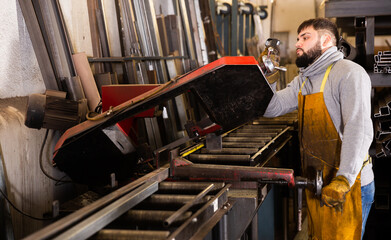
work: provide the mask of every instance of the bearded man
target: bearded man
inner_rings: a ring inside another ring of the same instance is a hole
[[[296,63],[300,70],[299,74],[286,88],[275,93],[264,115],[266,117],[276,117],[298,109],[300,146],[303,175],[314,180],[317,169],[323,171],[323,186],[321,199],[316,198],[311,191],[306,190],[307,212],[309,226],[308,231],[309,239],[360,239],[363,235],[366,221],[374,196],[374,178],[371,159],[367,153],[373,139],[373,132],[371,116],[371,81],[365,70],[359,65],[349,60],[343,59],[343,54],[337,48],[339,36],[336,25],[327,19],[323,18],[305,20],[298,28],[296,51],[297,56]]]

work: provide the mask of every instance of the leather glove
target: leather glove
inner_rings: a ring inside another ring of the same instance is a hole
[[[322,197],[321,201],[327,206],[329,207],[333,207],[338,211],[342,212],[343,208],[343,203],[344,203],[346,199],[346,195],[350,190],[350,185],[346,177],[345,177],[341,175],[338,176],[333,178],[329,185],[326,186],[322,188]]]
[[[280,71],[276,69],[273,70],[273,72],[269,72],[265,65],[264,65],[262,57],[266,55],[268,55],[268,48],[264,48],[266,49],[262,52],[257,60],[262,69],[265,76],[267,80],[270,84],[272,84],[278,80],[279,78],[280,80]],[[276,54],[271,54],[269,57],[274,66],[279,66],[279,56],[274,55]]]

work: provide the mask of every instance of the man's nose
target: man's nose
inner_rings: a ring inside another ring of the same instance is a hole
[[[296,48],[301,48],[302,46],[302,42],[299,40],[298,40],[295,45]]]

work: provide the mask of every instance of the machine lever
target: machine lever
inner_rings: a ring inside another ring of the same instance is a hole
[[[297,189],[297,210],[298,208],[297,217],[297,230],[300,231],[302,230],[302,202],[303,188],[307,187],[308,188],[314,190],[315,196],[320,197],[323,184],[322,170],[318,170],[316,176],[315,180],[310,180],[306,178],[300,177],[296,177],[295,180],[295,186]]]

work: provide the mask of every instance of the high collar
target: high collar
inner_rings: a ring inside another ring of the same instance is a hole
[[[300,75],[305,78],[317,75],[325,72],[328,66],[343,58],[343,53],[339,51],[338,50],[336,46],[333,46],[328,49],[313,63],[309,66],[305,68],[300,68]]]

